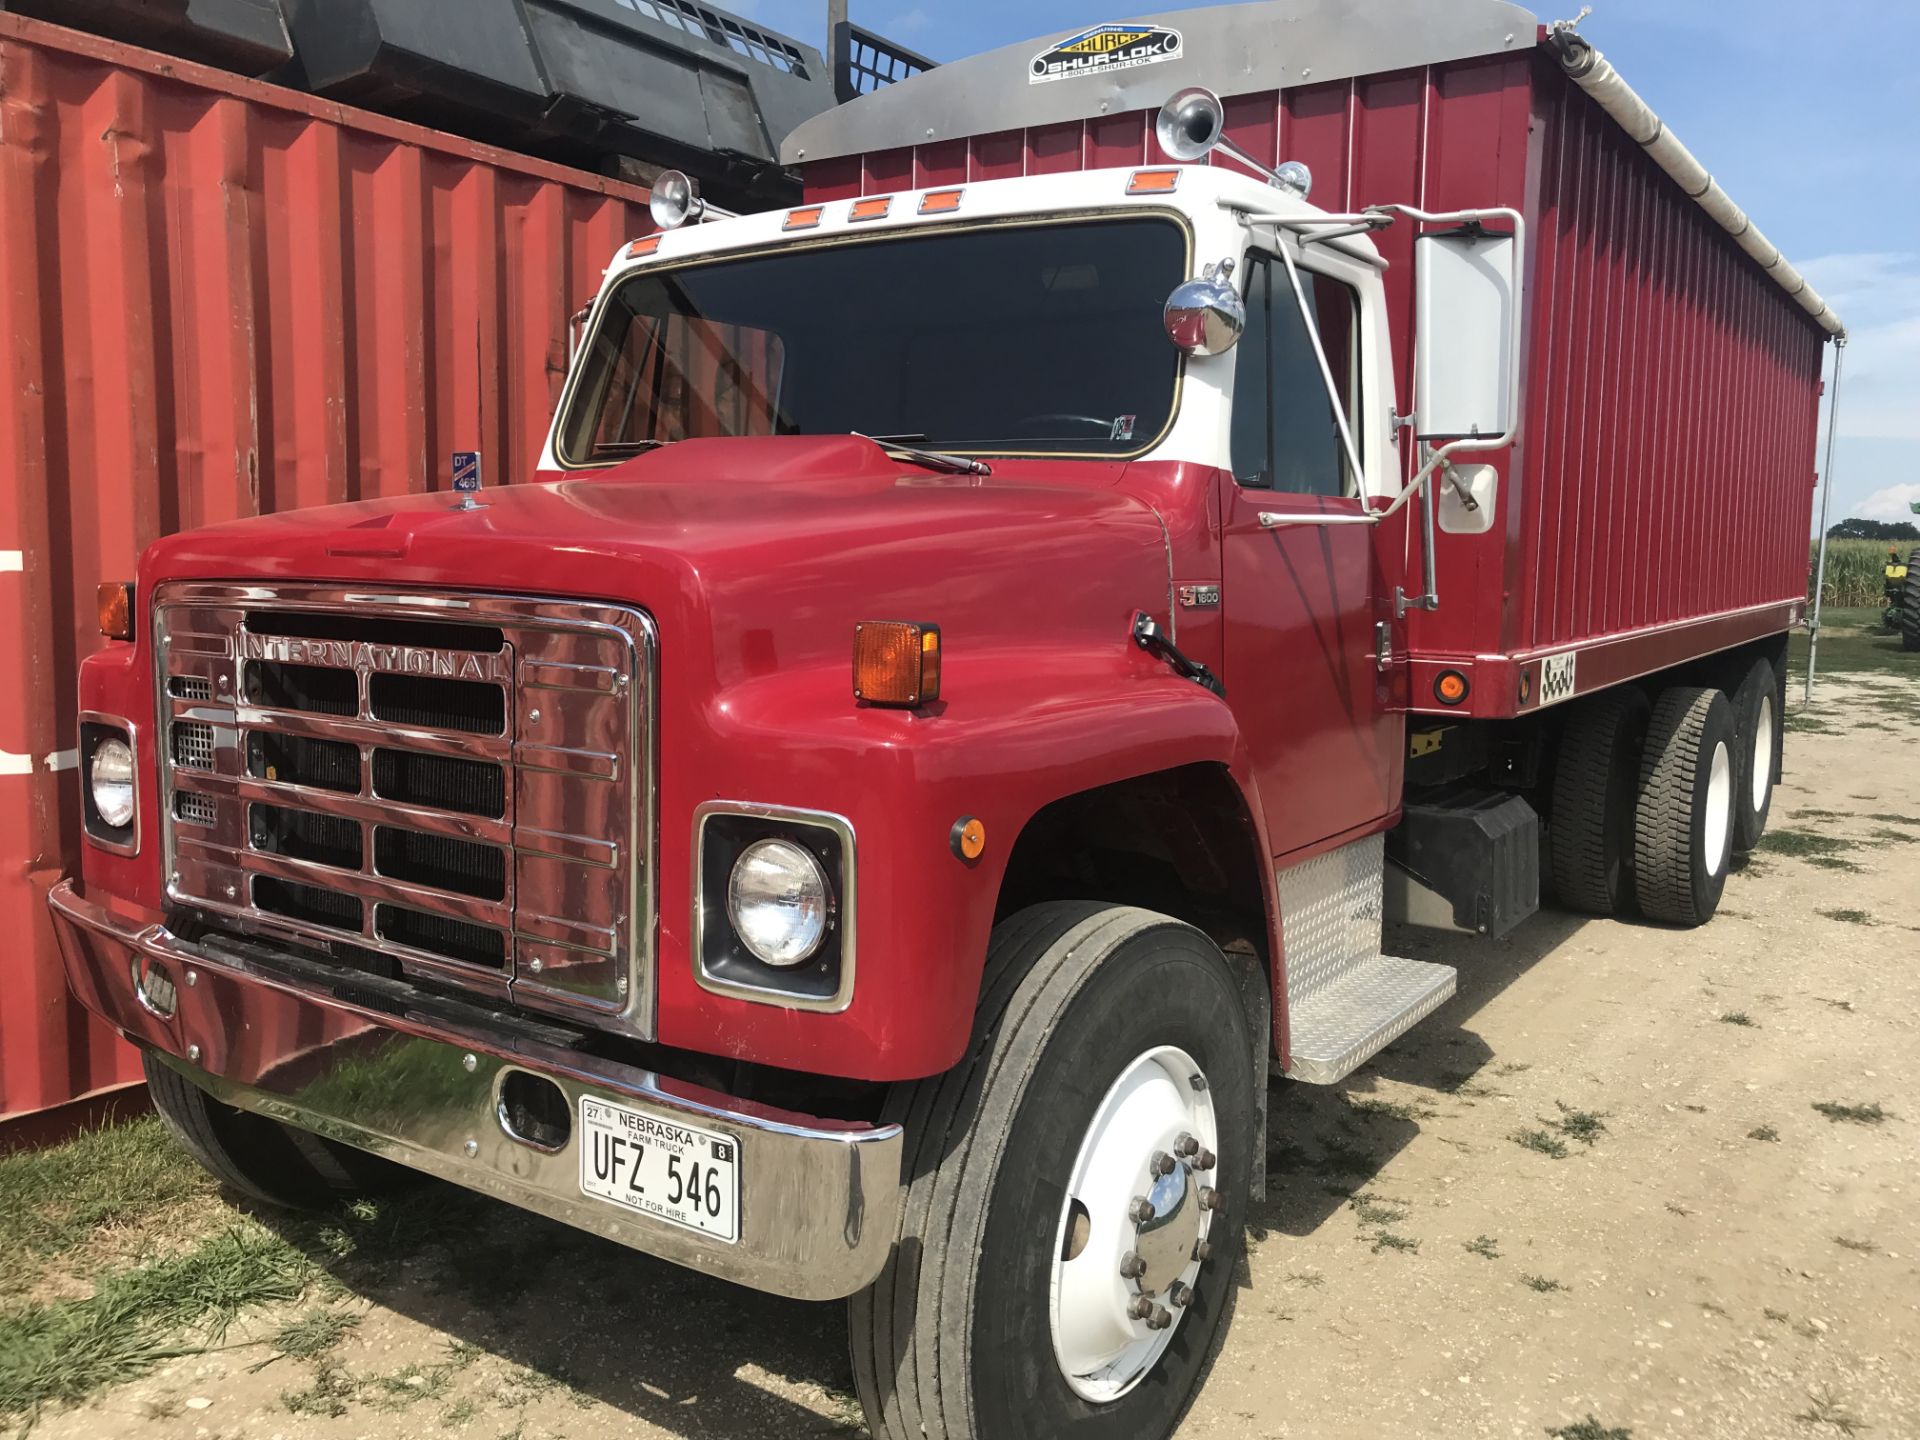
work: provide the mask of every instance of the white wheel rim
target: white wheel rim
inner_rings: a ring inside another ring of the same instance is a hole
[[[1124,1067],[1094,1113],[1074,1163],[1055,1238],[1049,1300],[1055,1360],[1073,1392],[1091,1403],[1113,1402],[1149,1375],[1185,1317],[1184,1295],[1190,1295],[1203,1269],[1199,1256],[1213,1216],[1203,1202],[1202,1189],[1217,1176],[1218,1131],[1210,1089],[1202,1071],[1185,1051],[1168,1046],[1148,1050]],[[1153,1213],[1142,1223],[1130,1207],[1145,1198]],[[1130,1258],[1146,1266],[1145,1273],[1123,1273]],[[1154,1175],[1155,1160],[1172,1162],[1171,1173]],[[1079,1246],[1067,1259],[1070,1240]]]
[[[1703,862],[1708,875],[1717,875],[1725,862],[1730,829],[1731,803],[1733,788],[1729,747],[1723,740],[1714,746],[1710,762],[1703,830]]]
[[[1774,712],[1772,695],[1762,695],[1756,719],[1752,763],[1752,813],[1757,816],[1765,807],[1772,783],[1771,769],[1774,734]]]

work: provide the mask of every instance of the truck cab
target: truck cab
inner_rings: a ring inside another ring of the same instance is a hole
[[[654,231],[620,247],[587,311],[545,448],[518,480],[260,518],[163,538],[102,602],[110,642],[81,672],[86,864],[51,896],[75,993],[141,1047],[156,1103],[187,1147],[231,1185],[277,1203],[323,1200],[410,1166],[714,1275],[789,1296],[850,1300],[856,1382],[876,1435],[1168,1435],[1231,1312],[1242,1226],[1263,1185],[1269,1079],[1335,1084],[1454,994],[1453,969],[1382,953],[1384,919],[1503,934],[1538,907],[1546,878],[1569,904],[1704,921],[1778,774],[1777,599],[1639,661],[1637,631],[1541,646],[1420,642],[1445,594],[1438,557],[1517,549],[1529,265],[1527,218],[1498,188],[1467,208],[1319,205],[1309,173],[1246,154],[1196,68],[1284,5],[1235,7],[1048,40],[1019,84],[1072,86],[1084,56],[1129,58],[1131,92],[1084,91],[1101,110],[1155,87],[1128,163],[815,193],[784,209],[732,217],[663,176]],[[939,71],[872,99],[891,112]],[[1501,44],[1475,32],[1434,63]]]

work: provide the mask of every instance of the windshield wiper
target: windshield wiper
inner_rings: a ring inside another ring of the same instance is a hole
[[[656,439],[642,439],[644,440],[602,442],[593,446],[592,455],[596,458],[626,458],[670,444],[671,441]]]
[[[993,472],[986,462],[973,458],[917,449],[896,443],[900,439],[925,439],[925,435],[877,436],[854,431],[849,433],[858,438],[867,439],[880,446],[890,455],[917,463],[936,471],[990,476]]]

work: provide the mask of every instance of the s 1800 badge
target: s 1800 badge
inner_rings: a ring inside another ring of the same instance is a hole
[[[1181,35],[1177,30],[1155,24],[1104,24],[1069,37],[1033,57],[1030,63],[1029,83],[1034,84],[1137,67],[1175,58],[1181,50]]]

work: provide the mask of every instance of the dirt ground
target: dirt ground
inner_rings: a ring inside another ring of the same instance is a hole
[[[1537,1437],[1567,1426],[1576,1438],[1920,1436],[1920,782],[1920,691],[1913,676],[1865,673],[1826,683],[1814,710],[1796,714],[1768,845],[1732,878],[1719,919],[1695,933],[1543,914],[1500,944],[1395,932],[1388,948],[1460,967],[1459,997],[1342,1087],[1276,1086],[1271,1121],[1272,1181],[1242,1275],[1233,1330],[1181,1437]],[[351,1437],[778,1437],[861,1433],[839,1307],[777,1302],[489,1205],[452,1212],[437,1244],[345,1281],[325,1305],[357,1322],[317,1356],[264,1359],[258,1340],[302,1306],[245,1317],[215,1352],[180,1359],[38,1425],[40,1440],[347,1440]]]

